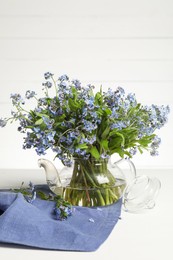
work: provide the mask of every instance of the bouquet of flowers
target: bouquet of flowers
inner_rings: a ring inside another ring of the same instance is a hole
[[[20,94],[11,94],[12,103],[16,110],[11,112],[12,117],[3,119],[0,119],[0,126],[4,127],[8,121],[19,121],[18,131],[25,134],[23,149],[35,148],[38,155],[43,155],[49,147],[55,152],[57,157],[66,165],[70,164],[72,157],[82,157],[89,158],[94,157],[95,159],[104,158],[109,158],[112,154],[117,153],[122,157],[125,155],[132,157],[138,149],[142,153],[143,148],[149,150],[151,155],[157,155],[160,142],[160,138],[154,133],[156,129],[160,129],[167,121],[167,116],[170,110],[168,106],[160,106],[154,105],[148,106],[144,106],[137,102],[134,94],[125,95],[124,89],[119,87],[114,91],[110,89],[106,92],[101,91],[94,93],[94,86],[90,85],[86,87],[82,87],[80,82],[77,80],[70,81],[67,75],[60,76],[57,82],[55,81],[52,73],[48,72],[44,74],[46,82],[43,83],[45,96],[41,98],[37,98],[35,91],[26,91],[25,99],[35,98],[37,103],[37,107],[27,112],[24,107],[25,102]],[[55,91],[55,96],[49,97],[49,90],[54,85]]]
[[[91,185],[90,177],[96,173],[91,170],[92,159],[97,160],[103,159],[107,160],[112,155],[116,153],[121,157],[127,156],[131,158],[138,150],[141,154],[145,148],[152,155],[157,155],[159,145],[161,140],[154,132],[164,126],[167,121],[168,114],[170,110],[168,106],[156,106],[158,105],[145,106],[137,102],[135,95],[131,93],[126,94],[123,88],[119,87],[114,90],[110,89],[106,92],[101,89],[97,92],[94,91],[94,85],[88,85],[84,88],[79,80],[69,80],[68,75],[62,75],[56,81],[52,73],[48,72],[44,74],[45,80],[43,87],[44,97],[38,98],[35,91],[27,90],[24,98],[19,94],[11,94],[12,103],[15,108],[11,113],[11,118],[0,119],[0,126],[4,127],[8,121],[19,121],[18,131],[24,134],[24,140],[23,149],[35,148],[38,155],[44,155],[47,149],[52,149],[55,153],[55,157],[59,158],[64,165],[70,166],[73,158],[84,158],[90,165],[90,171],[86,170],[85,185]],[[28,111],[25,108],[25,99],[36,99],[36,107]],[[54,95],[50,94],[54,87]],[[85,169],[89,166],[85,165]]]

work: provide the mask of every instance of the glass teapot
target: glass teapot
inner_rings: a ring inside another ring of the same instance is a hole
[[[118,160],[113,162],[112,159],[88,160],[80,158],[74,158],[73,162],[71,167],[65,166],[59,173],[52,162],[46,159],[39,159],[38,162],[39,166],[44,168],[46,175],[46,180],[49,187],[55,194],[60,195],[66,200],[70,202],[72,205],[83,206],[105,206],[114,203],[120,199],[122,199],[123,205],[123,210],[131,212],[139,212],[144,210],[153,208],[155,204],[154,201],[157,195],[161,185],[159,180],[155,178],[150,178],[146,175],[138,176],[136,174],[136,169],[132,161],[128,158]]]

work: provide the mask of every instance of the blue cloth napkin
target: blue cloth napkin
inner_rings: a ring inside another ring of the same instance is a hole
[[[23,195],[21,193],[5,192],[0,192],[0,242],[9,243],[47,249],[75,251],[95,251],[108,237],[118,220],[121,212],[122,201],[120,200],[116,203],[110,206],[94,208],[81,207],[75,206],[73,208],[74,210],[72,215],[67,220],[61,221],[56,220],[53,211],[55,204],[54,202],[42,200],[37,198],[32,204],[27,202]]]

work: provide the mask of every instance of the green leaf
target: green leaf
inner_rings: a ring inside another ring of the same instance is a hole
[[[43,119],[42,118],[38,119],[35,123],[35,125],[41,125],[43,123]]]
[[[42,117],[40,118],[45,117],[49,118],[49,116],[48,115],[43,113],[35,112],[36,116],[40,117]]]
[[[112,150],[117,149],[115,148],[121,147],[122,139],[122,138],[118,136],[114,136],[116,137],[110,138],[109,145],[109,149]]]
[[[43,200],[48,200],[49,198],[49,196],[45,194],[45,193],[41,191],[37,191],[37,195]]]
[[[74,100],[70,98],[69,97],[68,103],[71,110],[74,111],[80,107],[78,103]]]
[[[64,113],[63,115],[59,116],[56,117],[56,121],[59,122],[65,121],[64,120],[66,117]]]
[[[29,114],[32,116],[30,117],[35,117],[36,113],[35,111],[31,110],[30,109]]]
[[[120,156],[121,157],[123,158],[124,156],[124,152],[121,148],[117,148],[113,150],[112,149],[111,154],[118,153]]]
[[[103,139],[107,138],[110,131],[110,127],[108,126],[107,126],[101,135],[101,139]]]
[[[92,146],[92,147],[89,151],[91,154],[95,159],[99,159],[100,157],[100,155],[96,147],[94,146]]]
[[[108,150],[108,140],[104,139],[105,140],[101,140],[100,143],[100,145],[104,148],[102,149]]]
[[[95,104],[98,105],[102,104],[102,100],[103,102],[102,98],[102,94],[99,92],[97,92],[95,96]]]
[[[118,132],[117,131],[116,135],[121,137],[122,139],[121,145],[124,146],[125,144],[125,140],[124,135]]]
[[[121,133],[116,131],[112,131],[109,135],[109,137],[113,137],[109,139],[111,140],[110,145],[111,146],[118,146],[116,147],[120,146],[124,146],[125,144],[125,140],[126,142],[125,136]]]
[[[107,115],[111,115],[112,113],[111,109],[107,108],[104,110]]]
[[[136,141],[140,144],[140,145],[146,148],[147,146],[148,148],[148,146],[152,141],[155,135],[154,134],[149,136],[145,136],[141,139]]]
[[[101,116],[103,115],[103,111],[100,107],[97,111],[97,114]]]
[[[142,155],[143,151],[139,146],[138,148],[139,151]]]
[[[113,130],[109,132],[109,137],[116,135],[117,131],[118,130]]]
[[[139,103],[135,106],[137,107],[133,107],[129,109],[128,113],[128,117],[130,117],[136,115],[139,111],[141,104]]]
[[[83,149],[87,149],[88,148],[87,144],[83,143],[85,144],[80,144],[76,146],[76,148]]]

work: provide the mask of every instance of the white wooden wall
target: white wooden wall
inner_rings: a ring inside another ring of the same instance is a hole
[[[41,88],[44,72],[50,71],[57,76],[66,73],[72,78],[79,78],[84,84],[91,83],[98,87],[102,84],[104,88],[120,86],[124,87],[127,91],[136,93],[138,101],[148,104],[168,104],[173,108],[173,0],[70,0],[0,0],[0,117],[9,116],[12,108],[9,97],[11,93],[17,92],[22,93],[29,89],[36,90]],[[37,156],[34,151],[23,151],[22,146],[22,135],[16,131],[16,125],[10,125],[0,130],[0,168],[37,168]],[[151,157],[147,154],[137,156],[134,161],[138,168],[143,167],[158,167],[162,168],[173,167],[173,121],[171,112],[168,123],[159,133],[162,140],[159,157]],[[51,153],[47,157],[51,159]]]

